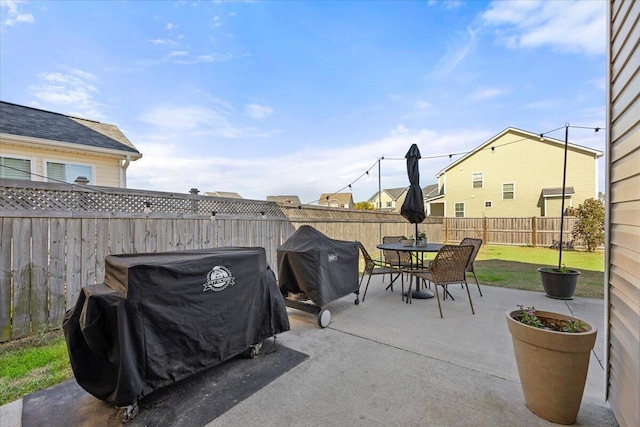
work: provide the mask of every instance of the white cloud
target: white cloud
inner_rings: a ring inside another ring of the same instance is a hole
[[[11,26],[15,25],[19,23],[35,23],[35,17],[30,13],[26,13],[21,11],[21,4],[27,2],[20,0],[2,0],[0,3],[0,7],[7,9],[7,18],[1,23],[7,26]]]
[[[498,37],[508,48],[534,48],[544,46],[550,46],[561,52],[580,53],[594,55],[604,55],[606,51],[606,2],[602,1],[516,1],[510,2],[494,1],[486,12],[482,14],[482,19],[487,26],[495,28]]]
[[[245,109],[245,114],[250,117],[259,120],[263,120],[272,115],[273,109],[270,107],[257,104],[248,104]]]
[[[396,135],[407,134],[409,131],[409,129],[405,126],[402,124],[398,124],[395,129],[394,129],[389,133],[392,135]]]
[[[65,106],[65,113],[79,117],[97,120],[102,120],[104,116],[101,110],[103,106],[93,98],[100,91],[93,83],[98,81],[98,78],[93,74],[77,69],[65,68],[63,72],[46,72],[39,74],[40,84],[29,87],[29,91],[41,102],[45,105],[36,104],[39,106],[49,108],[58,111],[54,106]]]
[[[171,30],[178,27],[176,24],[171,23],[167,23],[166,28],[167,30]]]
[[[415,103],[415,108],[419,110],[431,110],[433,106],[432,105],[430,102],[422,100],[416,100]]]
[[[471,94],[471,99],[476,101],[480,101],[495,98],[509,93],[509,89],[499,88],[484,87],[478,89],[475,93]]]
[[[449,44],[445,55],[438,63],[435,67],[432,73],[435,78],[444,78],[449,76],[457,67],[461,63],[474,51],[477,45],[476,35],[477,31],[468,26],[466,33],[460,33],[458,36],[458,40]]]
[[[180,140],[186,137],[193,138],[200,140],[213,138],[234,139],[249,137],[267,138],[272,134],[254,127],[235,124],[234,109],[223,103],[217,103],[211,107],[169,105],[157,106],[143,114],[138,119],[143,122],[153,126],[153,132],[171,140]]]
[[[458,8],[464,4],[465,3],[461,0],[429,0],[428,3],[429,6],[438,6],[446,10],[450,10]]]
[[[167,54],[167,58],[168,57],[186,56],[190,53],[187,51],[172,51]]]
[[[351,184],[355,201],[366,200],[378,190],[378,174],[377,159],[384,157],[381,161],[381,184],[383,188],[394,188],[408,185],[404,156],[412,143],[418,144],[423,159],[420,163],[422,186],[436,182],[435,174],[452,161],[459,158],[458,154],[467,152],[486,140],[492,133],[484,131],[459,130],[445,135],[426,129],[412,130],[400,125],[387,135],[372,141],[329,149],[313,147],[292,151],[286,155],[268,156],[237,156],[231,157],[216,155],[216,151],[196,152],[185,150],[178,141],[171,144],[155,138],[133,137],[137,147],[145,156],[131,165],[128,172],[129,187],[187,193],[190,188],[196,187],[201,191],[235,191],[247,198],[264,200],[268,195],[287,194],[297,194],[303,203],[314,202],[322,193],[338,191]]]
[[[217,121],[223,121],[224,117],[221,112],[211,109],[200,107],[168,106],[155,107],[142,115],[139,119],[144,122],[159,128],[187,131],[192,131],[204,126],[208,126]]]
[[[216,53],[214,54],[208,54],[200,55],[193,59],[176,60],[175,63],[184,64],[192,64],[214,62],[221,62],[229,60],[235,57],[233,55],[228,53],[226,54]]]

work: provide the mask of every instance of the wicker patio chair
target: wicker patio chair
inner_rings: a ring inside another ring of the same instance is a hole
[[[397,273],[395,277],[392,276],[392,283],[403,274],[402,272],[412,267],[411,252],[399,252],[391,250],[383,250],[383,255],[386,263],[396,269],[395,273]],[[400,243],[407,238],[403,236],[383,236],[383,244],[394,243]],[[390,284],[387,289],[391,286]]]
[[[466,288],[472,312],[472,314],[475,314],[466,278],[466,267],[472,254],[474,246],[470,245],[444,245],[429,264],[427,270],[415,270],[410,272],[411,276],[417,277],[434,284],[434,289],[437,299],[441,319],[443,317],[439,295],[438,286],[443,287],[443,295],[448,294],[447,285],[452,284],[462,283]],[[408,296],[411,301],[411,292],[409,292]]]
[[[363,256],[365,263],[365,268],[361,277],[359,287],[360,288],[365,275],[369,276],[362,299],[364,303],[370,280],[373,275],[383,275],[387,274],[391,275],[397,273],[397,269],[388,265],[386,262],[375,260],[373,259],[363,245],[360,242],[360,250]],[[390,285],[392,292],[393,290],[393,280]]]
[[[474,248],[466,268],[465,271],[473,274],[474,279],[479,291],[480,296],[482,297],[482,293],[479,284],[474,268],[474,262],[482,244],[483,240],[478,238],[470,238],[466,237],[461,241],[460,245],[472,245]]]

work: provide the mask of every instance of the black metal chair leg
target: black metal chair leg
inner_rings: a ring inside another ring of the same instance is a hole
[[[364,294],[363,295],[362,301],[364,302],[368,288],[370,280],[371,280],[371,276],[370,274],[366,285]],[[361,282],[364,277],[364,274],[361,280]]]

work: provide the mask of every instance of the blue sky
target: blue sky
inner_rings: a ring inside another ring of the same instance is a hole
[[[0,100],[116,124],[144,156],[128,168],[128,188],[187,193],[193,186],[203,191],[232,191],[251,199],[264,199],[269,195],[298,195],[303,203],[315,202],[322,193],[351,190],[355,201],[366,200],[378,190],[378,158],[383,189],[408,186],[404,156],[412,142],[421,148],[421,186],[436,183],[436,174],[445,166],[510,126],[540,134],[566,125],[604,128],[606,92],[606,3],[602,1],[274,1],[262,2],[154,1],[0,1]],[[570,129],[570,142],[604,151],[605,134],[582,129]],[[604,188],[604,160],[600,160],[599,187]],[[562,129],[548,136],[564,139]]]

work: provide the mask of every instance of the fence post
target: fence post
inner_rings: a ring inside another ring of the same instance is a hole
[[[448,217],[444,217],[444,238],[443,242],[448,242]]]
[[[532,217],[532,237],[531,242],[532,240],[532,246],[535,247],[537,246],[537,227],[536,216]]]
[[[483,217],[483,241],[486,245],[488,242],[488,233],[487,216]]]

